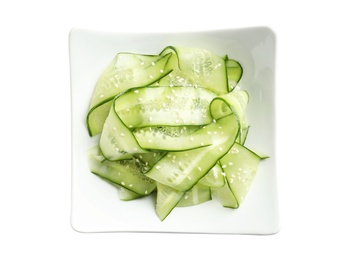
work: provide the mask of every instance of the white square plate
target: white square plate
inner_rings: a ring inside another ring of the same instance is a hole
[[[78,29],[71,30],[69,37],[70,53],[72,108],[72,196],[71,225],[76,230],[82,232],[180,232],[205,233],[248,234],[272,234],[278,232],[279,226],[279,218],[276,175],[275,132],[274,82],[275,66],[275,35],[270,29],[263,27],[237,29],[179,33],[118,33],[100,32]],[[247,110],[247,116],[251,126],[246,143],[247,148],[257,149],[271,157],[261,162],[256,178],[245,200],[238,209],[223,208],[215,199],[192,207],[175,208],[163,222],[159,220],[155,212],[155,202],[152,196],[128,202],[120,201],[116,189],[100,179],[89,171],[87,160],[87,149],[97,143],[97,138],[90,138],[87,131],[85,121],[91,96],[97,79],[118,52],[130,52],[148,54],[157,54],[168,45],[196,47],[204,48],[220,55],[226,55],[241,62],[244,72],[243,77],[240,82],[240,88],[248,91],[250,98]]]

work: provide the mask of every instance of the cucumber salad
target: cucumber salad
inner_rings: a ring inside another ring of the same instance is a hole
[[[218,201],[220,206],[237,209],[243,201],[257,172],[260,161],[268,156],[258,154],[245,146],[249,125],[246,115],[246,109],[249,99],[248,93],[237,86],[244,72],[239,62],[226,56],[220,56],[207,50],[199,48],[168,46],[158,55],[150,55],[122,52],[117,54],[98,80],[91,99],[86,121],[89,136],[99,136],[97,145],[91,148],[88,155],[90,171],[109,183],[117,189],[120,200],[128,201],[148,196],[155,196],[155,210],[158,217],[162,222],[176,207],[184,207],[196,205],[213,199]]]

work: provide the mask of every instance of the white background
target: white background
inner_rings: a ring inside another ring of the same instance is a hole
[[[337,50],[335,9],[332,1],[177,1],[71,1],[14,1],[0,2],[0,125],[1,143],[0,197],[0,259],[113,259],[120,257],[147,259],[190,259],[194,257],[212,259],[211,257],[243,259],[254,257],[261,259],[274,259],[316,257],[320,259],[336,259],[337,254],[335,250],[337,226],[336,200],[337,194],[336,145],[336,70]],[[277,35],[277,171],[279,187],[281,226],[279,234],[269,236],[135,233],[119,233],[85,234],[74,231],[70,226],[71,192],[71,150],[70,81],[68,47],[68,33],[72,27],[117,31],[143,31],[148,32],[201,30],[234,28],[261,25],[271,27]]]

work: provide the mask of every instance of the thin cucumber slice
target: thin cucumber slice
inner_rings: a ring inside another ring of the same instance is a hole
[[[233,91],[242,77],[243,71],[242,67],[238,61],[231,59],[230,60],[226,54],[225,59],[224,57],[227,72],[228,86],[229,92]]]
[[[212,100],[211,105],[211,114],[213,118],[217,119],[232,113],[233,112],[236,116],[240,125],[240,132],[238,136],[239,143],[243,144],[245,140],[248,132],[249,124],[246,115],[246,111],[247,105],[249,101],[249,94],[245,91],[242,90],[238,91],[234,91],[225,95],[218,96]]]
[[[213,119],[210,114],[209,109],[209,105],[212,99],[216,97],[215,93],[205,88],[181,87],[169,87],[156,86],[150,87],[137,88],[127,92],[115,99],[115,108],[120,118],[127,127],[132,128],[150,126],[163,126],[168,125],[172,126],[191,125],[202,125],[210,123]]]
[[[166,127],[161,131],[162,128],[158,128],[144,129],[148,131],[140,131],[140,134],[136,133],[135,137],[141,146],[141,147],[151,149],[158,149],[168,151],[184,151],[207,146],[213,145],[222,133],[224,133],[224,129],[221,123],[225,120],[220,120],[219,125],[215,122],[196,128],[190,126],[184,127],[174,128],[174,129]],[[174,131],[181,131],[175,135],[171,132]]]
[[[98,104],[91,108],[90,109],[87,115],[86,122],[88,131],[90,136],[94,136],[100,133],[101,133],[104,123],[108,115],[113,101],[111,100],[106,100],[101,103]]]
[[[239,204],[231,189],[231,188],[228,184],[228,182],[226,178],[224,178],[225,180],[225,182],[223,186],[219,187],[212,187],[211,190],[211,195],[212,199],[216,199],[223,207],[232,208],[234,209],[239,207]]]
[[[158,85],[163,86],[171,86],[192,87],[199,87],[197,86],[199,85],[186,75],[184,71],[182,71],[179,67],[179,63],[177,55],[171,48],[166,48],[162,53],[162,54],[166,53],[171,53],[172,55],[169,60],[167,64],[167,69],[172,70],[168,75],[162,78],[158,81]]]
[[[242,127],[241,127],[239,136],[238,137],[237,142],[242,145],[244,145],[246,141],[248,134],[250,126],[247,121],[245,121],[245,125]]]
[[[104,122],[110,110],[111,104],[111,100],[120,93],[134,87],[145,86],[152,84],[169,73],[171,71],[166,69],[166,66],[171,54],[165,55],[141,55],[129,53],[119,53],[101,76],[96,84],[96,86],[90,103],[90,107],[87,116],[87,125],[90,136],[93,136],[101,132],[103,127]]]
[[[211,113],[212,117],[216,119],[221,118],[230,114],[234,111],[235,111],[241,126],[246,124],[245,123],[246,119],[245,112],[249,99],[249,95],[246,91],[240,90],[242,91],[236,91],[223,95],[218,96],[212,100],[211,105],[212,106]]]
[[[126,159],[133,159],[133,154],[144,153],[149,152],[141,148],[127,126],[123,123],[116,112],[115,107],[115,102],[113,102],[110,112],[104,124],[103,130],[100,139],[99,145],[103,155],[105,158],[111,161],[114,161]]]
[[[203,203],[207,201],[211,200],[211,194],[210,187],[197,183],[197,184],[193,186],[193,188],[185,192],[181,199],[180,200],[177,205],[177,207],[184,207],[191,206]]]
[[[176,206],[179,202],[184,194],[184,192],[182,191],[178,191],[168,186],[158,183],[157,184],[157,188],[156,207],[156,212],[160,220],[163,221]]]
[[[199,180],[198,184],[201,184],[208,187],[222,187],[225,183],[224,173],[223,172],[221,166],[219,162],[217,162],[209,172],[203,177]]]
[[[187,150],[197,148],[203,146],[207,146],[212,144],[211,138],[206,139],[197,132],[195,132],[201,128],[198,126],[162,126],[156,127],[147,127],[136,129],[133,133],[137,141],[142,148],[155,150],[158,149],[168,151],[176,151]]]
[[[99,148],[96,146],[90,149],[88,154],[90,171],[104,179],[121,186],[127,189],[140,195],[147,195],[151,193],[156,187],[156,183],[151,179],[145,176],[144,173],[150,168],[141,162],[135,159],[127,160],[122,160],[113,162],[106,160],[102,161],[97,158],[101,158],[101,154]]]
[[[125,201],[134,200],[139,198],[143,196],[130,190],[123,187],[119,185],[114,185],[117,187],[119,199]]]
[[[241,204],[246,196],[252,184],[258,169],[259,164],[262,158],[258,155],[246,147],[236,143],[224,157],[219,160],[221,164],[230,188],[238,203]]]
[[[170,67],[174,71],[180,70],[180,73],[174,74],[174,80],[183,82],[197,86],[207,88],[218,94],[225,94],[229,92],[227,84],[227,71],[225,67],[225,62],[223,58],[207,50],[199,48],[178,47],[168,46],[163,50],[161,54],[174,53],[169,65]],[[176,82],[169,79],[170,84],[174,83]]]
[[[90,148],[88,152],[90,168],[94,171],[94,168],[99,168],[99,165],[103,167],[104,163],[106,160],[102,154],[101,153],[98,146],[93,146],[95,147]],[[113,182],[105,178],[105,180],[112,184],[114,186],[115,186],[118,191],[118,193],[120,200],[132,200],[141,197],[141,195],[123,187],[123,186]],[[95,165],[98,166],[98,167],[93,166]]]
[[[148,153],[134,154],[134,159],[135,157],[137,161],[138,160],[142,161],[144,165],[149,167],[152,168],[154,164],[160,160],[165,154],[165,152],[150,152]]]

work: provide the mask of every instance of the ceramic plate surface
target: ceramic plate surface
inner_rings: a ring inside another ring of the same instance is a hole
[[[274,33],[268,28],[264,27],[195,32],[163,33],[114,33],[75,29],[71,30],[69,37],[70,65],[71,73],[72,117],[72,197],[71,224],[74,229],[81,232],[181,232],[204,233],[248,234],[272,234],[278,232],[279,226],[279,216],[277,192],[275,142],[275,109],[274,105],[275,83],[275,49],[276,41]],[[226,55],[240,62],[244,71],[243,77],[239,84],[240,88],[248,91],[250,99],[247,109],[247,116],[251,126],[245,146],[249,148],[259,150],[271,157],[261,162],[253,184],[246,198],[239,208],[234,210],[222,207],[215,199],[196,206],[189,207],[175,208],[163,222],[159,220],[155,212],[155,202],[153,196],[127,202],[119,200],[117,190],[109,184],[103,181],[89,171],[87,156],[87,150],[97,143],[98,139],[89,137],[85,122],[91,96],[98,78],[118,52],[130,52],[148,54],[158,54],[166,45],[195,47],[204,48],[217,54]]]

